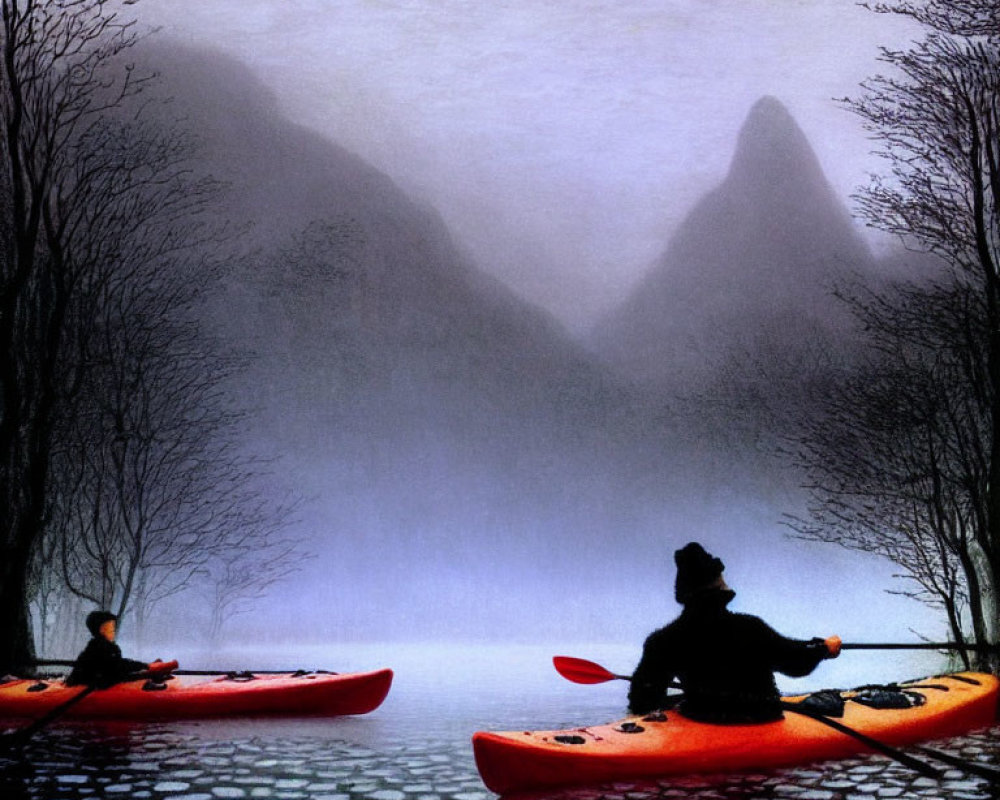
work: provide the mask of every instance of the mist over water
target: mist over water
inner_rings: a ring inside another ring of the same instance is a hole
[[[303,646],[287,644],[278,649],[257,644],[208,650],[178,648],[172,652],[186,669],[260,670],[309,669],[357,673],[389,666],[394,670],[393,687],[381,707],[367,716],[330,719],[279,718],[269,721],[270,730],[294,730],[304,735],[330,728],[338,739],[373,747],[384,741],[434,740],[443,744],[465,745],[474,731],[484,729],[544,729],[596,724],[625,717],[628,684],[620,679],[592,685],[574,684],[558,674],[551,663],[553,655],[568,655],[593,661],[617,674],[628,675],[638,661],[642,645],[565,640],[555,644],[534,644],[394,641]],[[825,688],[847,689],[865,684],[918,678],[943,672],[948,664],[939,653],[897,651],[881,655],[854,651],[821,663],[813,674],[802,679],[776,675],[780,692],[797,695]],[[197,722],[198,729],[221,736],[252,735],[260,719],[233,719]]]

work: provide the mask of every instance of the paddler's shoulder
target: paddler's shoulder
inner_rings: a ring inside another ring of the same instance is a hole
[[[683,621],[680,617],[651,632],[645,639],[645,646],[655,646],[671,639],[678,634],[679,630],[683,627]]]

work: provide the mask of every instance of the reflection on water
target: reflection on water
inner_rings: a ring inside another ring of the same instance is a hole
[[[47,736],[26,753],[30,771],[4,783],[5,797],[56,798],[106,797],[205,800],[212,798],[309,798],[313,800],[345,800],[363,797],[378,800],[436,800],[447,797],[459,800],[478,800],[488,797],[467,753],[446,752],[430,747],[388,746],[381,752],[331,739],[291,739],[273,737],[262,720],[261,737],[226,741],[202,739],[195,731],[169,726],[152,726],[120,736],[93,729],[85,735],[67,729]]]
[[[0,793],[4,800],[84,800],[91,797],[146,798],[153,800],[213,800],[217,798],[249,798],[299,800],[492,800],[476,773],[470,747],[433,741],[383,744],[375,749],[325,736],[289,738],[260,719],[256,737],[224,739],[202,736],[197,727],[166,725],[137,726],[132,730],[64,727],[40,737],[26,752],[19,770],[4,770]],[[875,800],[918,797],[928,800],[994,800],[997,796],[986,781],[951,769],[939,780],[922,777],[886,758],[873,756],[757,775],[702,776],[649,782],[617,782],[605,786],[558,790],[522,796],[522,800],[655,800],[688,797],[698,800]],[[954,753],[987,764],[1000,764],[999,728],[940,744]]]
[[[435,648],[394,650],[394,657],[360,648],[339,664],[344,671],[390,665],[396,669],[395,685],[385,704],[369,716],[328,719],[267,718],[151,723],[59,723],[35,737],[20,759],[0,759],[0,799],[5,800],[83,800],[94,797],[163,800],[215,800],[222,798],[329,800],[492,800],[476,772],[469,739],[474,730],[571,727],[618,718],[623,712],[624,684],[584,687],[566,683],[551,670],[549,648]],[[986,800],[997,796],[985,780],[951,770],[940,780],[923,778],[884,758],[875,756],[765,774],[634,783],[550,792],[533,796],[553,800],[650,800],[685,797],[707,800],[723,798],[790,800],[879,800],[915,797],[946,800]],[[1000,764],[1000,728],[941,743],[943,748],[987,764]],[[603,660],[616,670],[627,671],[629,653],[590,651],[574,651]],[[328,659],[303,659],[302,667],[330,667]],[[257,660],[248,662],[262,669],[271,665]]]

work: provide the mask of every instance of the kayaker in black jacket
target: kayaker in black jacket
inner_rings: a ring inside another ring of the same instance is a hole
[[[728,724],[768,722],[782,718],[780,698],[774,679],[775,671],[797,678],[811,673],[822,660],[839,656],[840,640],[837,636],[803,641],[782,637],[758,617],[731,612],[727,607],[735,595],[723,578],[724,563],[706,552],[699,543],[691,543],[675,553],[677,572],[674,597],[685,607],[677,619],[648,636],[639,665],[634,672],[629,693],[629,710],[639,715],[667,707],[666,686],[679,679],[684,696],[678,708],[683,715],[699,721]]]
[[[117,617],[109,611],[92,611],[86,618],[86,626],[93,636],[79,656],[64,683],[69,686],[85,684],[99,688],[106,688],[118,683],[150,675],[160,675],[176,667],[175,661],[168,664],[158,661],[148,663],[124,658],[120,648],[115,642],[117,627]]]

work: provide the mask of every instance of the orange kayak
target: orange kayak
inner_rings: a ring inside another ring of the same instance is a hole
[[[786,712],[783,720],[753,725],[719,725],[695,722],[672,710],[642,717],[634,716],[613,723],[568,730],[542,731],[478,732],[472,737],[476,762],[486,787],[499,794],[560,786],[599,784],[618,780],[652,778],[677,775],[752,771],[847,757],[870,750],[855,739],[801,714]],[[998,680],[992,675],[966,672],[898,684],[922,704],[900,709],[879,709],[848,700],[838,721],[881,742],[899,746],[930,739],[957,735],[994,723],[997,714]],[[802,702],[806,696],[782,698],[790,703]]]
[[[131,681],[93,692],[65,711],[68,718],[162,719],[267,714],[308,715],[344,715],[369,713],[380,705],[390,689],[393,674],[390,669],[361,673],[313,673],[257,676],[250,679],[220,676],[196,677],[177,676],[165,682],[165,689],[145,690],[146,680]],[[0,718],[38,717],[80,693],[84,686],[67,687],[60,681],[15,680],[0,685]]]

